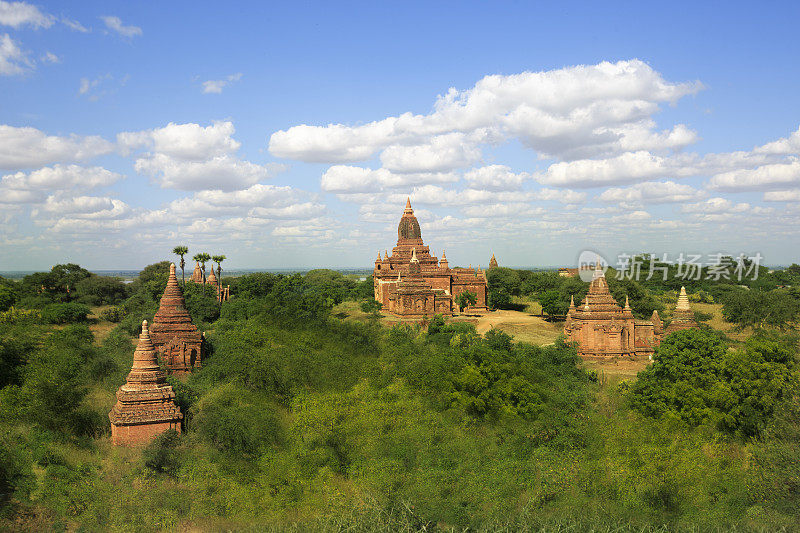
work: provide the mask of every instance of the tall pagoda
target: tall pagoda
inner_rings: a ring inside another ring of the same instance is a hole
[[[170,270],[167,285],[160,301],[159,308],[155,315],[152,327],[152,341],[167,367],[173,372],[178,374],[190,372],[194,369],[201,366],[203,335],[193,323],[185,305],[185,300],[176,276],[176,269],[174,264],[170,264]]]

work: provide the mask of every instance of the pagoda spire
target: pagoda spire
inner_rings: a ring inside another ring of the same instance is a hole
[[[415,246],[412,250],[412,256],[410,261],[413,263],[417,263],[419,262],[416,254],[416,248]]]
[[[413,213],[413,209],[410,202],[410,196],[409,198],[408,196],[407,201],[404,211],[406,213]]]
[[[159,304],[159,308],[155,315],[151,329],[152,343],[164,359],[171,371],[180,373],[190,371],[201,364],[202,336],[192,321],[185,304],[185,300],[177,280],[174,262],[171,266],[167,284]]]
[[[678,299],[676,307],[676,310],[685,311],[690,311],[690,307],[688,297],[684,286],[682,286]]]
[[[626,310],[630,310],[631,309],[629,303],[629,298],[627,294],[626,296],[625,305],[624,309]]]
[[[575,296],[571,294],[570,299],[570,304],[569,306],[570,310],[574,310],[575,308],[574,297]]]
[[[183,415],[174,402],[175,394],[171,386],[166,383],[166,375],[158,366],[156,350],[150,338],[147,321],[143,320],[138,344],[134,352],[132,368],[124,383],[116,392],[117,402],[109,414],[112,433],[112,442],[116,445],[136,445],[145,444],[158,435],[169,429],[174,429],[180,433]]]

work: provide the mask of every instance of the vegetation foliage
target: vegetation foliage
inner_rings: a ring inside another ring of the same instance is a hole
[[[800,411],[796,337],[786,332],[793,320],[749,322],[760,330],[744,343],[734,343],[709,329],[685,331],[666,337],[649,368],[634,381],[621,386],[584,369],[573,347],[560,341],[548,346],[527,345],[496,329],[480,335],[471,324],[434,316],[426,327],[402,325],[387,328],[374,319],[343,320],[331,315],[332,306],[345,300],[362,301],[373,315],[372,279],[360,281],[326,269],[302,275],[252,274],[229,279],[233,299],[223,304],[191,282],[184,288],[189,313],[207,334],[209,350],[200,369],[186,379],[169,378],[185,418],[184,433],[167,432],[142,449],[111,448],[107,414],[130,367],[135,335],[143,318],[151,320],[165,285],[168,262],[147,267],[114,303],[120,312],[100,316],[115,326],[99,343],[85,321],[87,314],[64,315],[66,323],[53,325],[43,318],[53,306],[76,305],[92,291],[76,288],[92,277],[75,264],[5,286],[43,317],[0,322],[0,529],[157,531],[166,529],[359,531],[510,530],[790,530],[800,528]],[[490,290],[552,302],[544,312],[559,315],[572,294],[578,301],[587,284],[551,273],[490,269]],[[675,295],[675,286],[622,281],[611,284],[611,292],[628,294],[637,315],[648,315]],[[790,289],[761,284],[743,289],[732,284],[727,289],[696,288],[718,301],[735,301],[731,294],[765,294],[767,305],[780,290],[794,299]],[[797,273],[771,277],[785,286]]]

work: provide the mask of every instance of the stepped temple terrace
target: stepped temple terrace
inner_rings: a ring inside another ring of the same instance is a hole
[[[183,415],[174,402],[175,394],[171,386],[167,384],[165,372],[159,368],[156,357],[156,351],[149,334],[147,321],[143,321],[142,330],[133,358],[133,365],[125,383],[116,391],[117,402],[108,416],[111,424],[112,444],[129,446],[146,444],[153,438],[170,428],[180,432]]]
[[[664,335],[682,329],[697,328],[684,287],[681,291],[672,324],[664,331],[662,322],[657,312],[653,312],[650,320],[639,320],[634,317],[627,298],[624,307],[621,307],[610,293],[603,271],[599,264],[595,268],[589,290],[581,305],[577,307],[571,299],[564,330],[567,340],[578,344],[578,356],[586,358],[625,357],[651,357]]]
[[[192,322],[191,318],[186,308],[184,297],[180,286],[177,281],[175,265],[171,263],[168,280],[152,325],[152,341],[164,363],[172,372],[179,374],[190,372],[195,368],[201,366],[203,335]]]
[[[479,269],[465,268],[450,268],[445,253],[440,260],[433,256],[422,240],[420,227],[409,200],[398,225],[398,240],[390,255],[386,251],[382,259],[380,251],[375,262],[373,273],[375,299],[382,304],[383,309],[401,318],[420,318],[437,314],[452,315],[456,312],[483,312],[487,310],[487,281],[485,273]],[[464,309],[459,309],[455,299],[461,293],[466,291],[473,293],[476,297],[476,303]]]

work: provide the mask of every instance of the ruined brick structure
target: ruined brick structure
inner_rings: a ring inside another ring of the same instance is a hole
[[[171,264],[167,285],[161,299],[159,308],[155,315],[151,333],[153,344],[166,365],[173,372],[179,374],[191,372],[193,368],[201,367],[203,335],[192,322],[185,305],[185,301],[180,286],[177,281],[175,265]]]
[[[208,277],[205,276],[203,271],[199,262],[196,262],[196,265],[192,274],[188,281],[190,282],[210,285],[219,302],[223,302],[228,301],[230,297],[230,286],[221,287],[212,267]]]
[[[174,402],[175,394],[171,386],[166,383],[165,373],[159,368],[156,357],[156,351],[149,334],[147,321],[143,321],[142,330],[133,358],[132,368],[124,384],[116,391],[117,402],[108,415],[111,424],[112,444],[117,445],[130,446],[146,444],[155,437],[170,428],[180,432],[183,415]]]
[[[487,283],[485,273],[478,269],[450,268],[445,253],[439,261],[422,241],[420,227],[412,209],[409,198],[398,226],[398,240],[390,255],[386,251],[383,257],[378,253],[373,272],[375,299],[382,304],[383,309],[399,317],[414,318],[431,317],[435,314],[451,315],[457,311],[476,312],[486,311]],[[469,291],[475,294],[477,299],[476,305],[464,310],[458,310],[454,298],[463,291]]]

